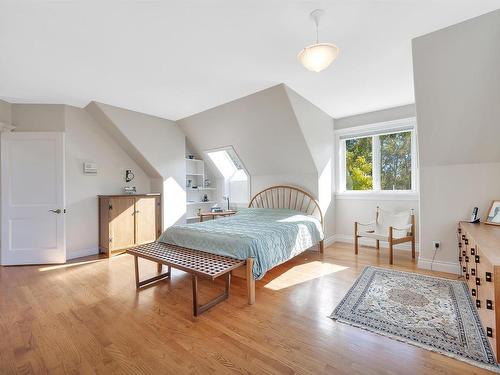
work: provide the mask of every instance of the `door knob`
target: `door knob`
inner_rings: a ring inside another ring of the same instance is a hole
[[[52,212],[58,214],[62,213],[62,210],[61,209],[51,210],[53,209],[49,210],[49,212]]]

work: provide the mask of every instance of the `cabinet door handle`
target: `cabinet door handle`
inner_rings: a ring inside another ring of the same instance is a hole
[[[52,209],[48,211],[53,213],[60,214],[62,213],[62,210],[60,209],[54,209],[56,210],[54,210]]]

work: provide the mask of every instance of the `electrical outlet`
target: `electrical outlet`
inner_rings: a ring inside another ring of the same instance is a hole
[[[441,248],[440,241],[433,241],[433,246],[435,250],[439,250]]]

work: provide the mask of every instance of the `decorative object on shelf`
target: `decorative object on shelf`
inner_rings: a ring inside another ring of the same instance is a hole
[[[326,12],[321,9],[315,9],[310,15],[316,26],[316,43],[306,47],[299,53],[297,57],[300,63],[307,69],[315,72],[319,72],[327,68],[337,57],[339,53],[339,48],[333,44],[329,43],[319,43],[319,35],[318,31],[319,27],[319,18]]]
[[[132,181],[133,180],[135,176],[132,172],[132,170],[126,170],[125,177],[125,182],[127,182],[127,183]]]
[[[186,186],[187,188],[191,188],[192,182],[192,180],[191,179],[187,179],[186,182]]]
[[[214,204],[216,205],[212,206],[210,211],[213,213],[223,212],[223,210],[218,204]]]
[[[208,196],[207,194],[204,194],[202,202],[208,202],[209,201]]]
[[[197,185],[193,185],[190,187],[194,190],[198,190],[198,186]]]
[[[224,196],[223,199],[227,201],[227,210],[230,211],[230,197],[228,196]]]
[[[485,331],[481,325],[477,311],[473,304],[463,281],[445,279],[411,273],[368,266],[363,272],[330,316],[334,320],[373,332],[457,359],[476,366],[499,372],[500,368],[497,364]]]
[[[201,208],[198,208],[197,211],[197,215],[200,216],[201,214]]]
[[[189,159],[194,159],[194,155],[190,154],[188,154],[187,157]]]
[[[478,216],[478,207],[474,207],[471,216],[470,223],[480,223],[480,218]]]
[[[485,222],[487,224],[496,225],[500,225],[500,200],[494,200],[489,211],[488,216]]]
[[[128,195],[131,195],[136,194],[136,187],[134,186],[130,187],[132,186],[125,186],[124,189],[124,193]]]
[[[207,177],[204,181],[204,187],[210,187],[211,183],[209,179]]]

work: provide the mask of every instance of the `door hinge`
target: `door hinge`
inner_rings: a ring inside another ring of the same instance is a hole
[[[109,241],[109,243],[112,243],[112,238],[110,236]]]
[[[109,204],[108,207],[109,211],[110,210],[113,208],[112,204]]]

